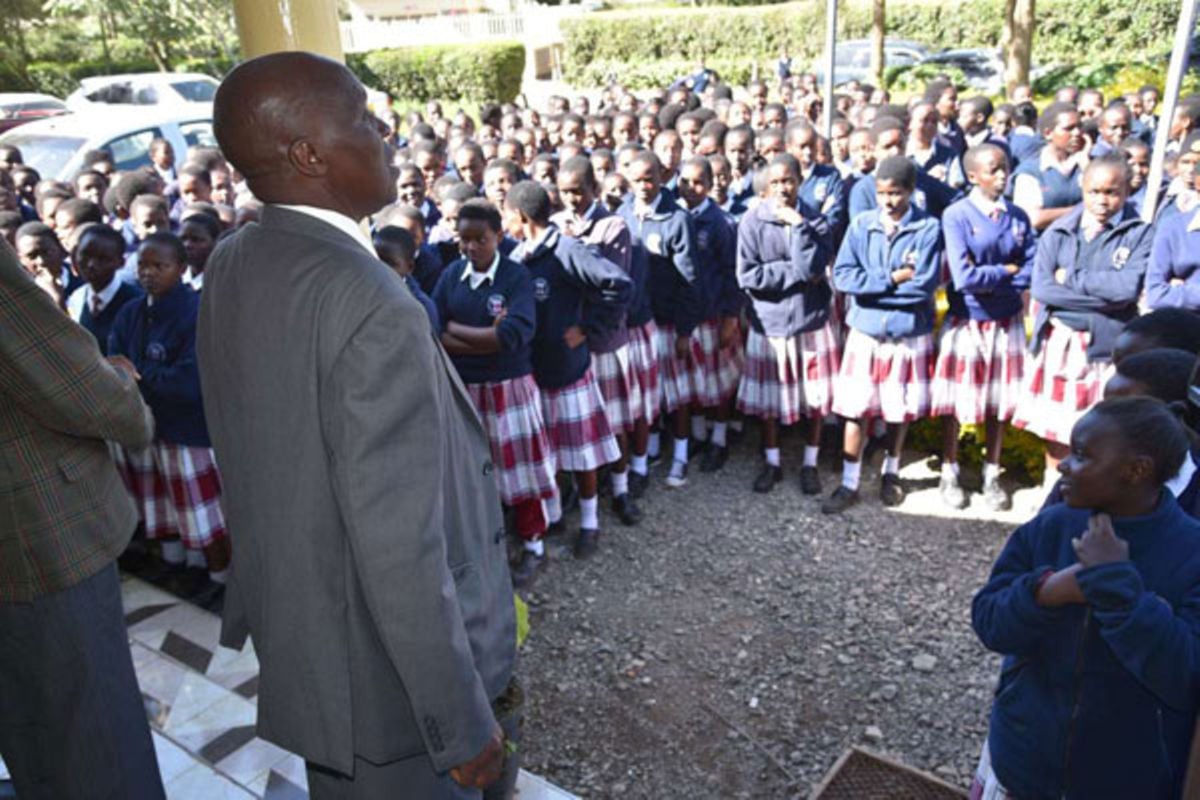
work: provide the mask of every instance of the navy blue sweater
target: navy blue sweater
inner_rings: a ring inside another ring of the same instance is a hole
[[[865,213],[853,220],[838,253],[833,269],[834,287],[851,297],[851,306],[846,320],[849,327],[876,338],[897,338],[931,333],[934,321],[934,293],[940,282],[943,243],[939,222],[916,206],[910,206],[894,238],[889,242],[880,219],[881,211],[877,209]],[[892,282],[891,273],[903,267],[912,267],[915,273],[912,279],[898,285]]]
[[[437,248],[427,243],[423,243],[418,252],[414,262],[412,276],[425,294],[431,294],[436,286],[444,268],[444,264],[438,252]]]
[[[918,167],[916,187],[910,199],[913,205],[940,219],[947,207],[960,197],[960,193],[941,181],[933,178]],[[874,173],[863,176],[855,181],[850,193],[850,217],[852,221],[864,212],[877,207],[876,188],[876,179]]]
[[[827,277],[827,270],[832,254],[832,245],[824,226],[816,227],[806,220],[802,225],[791,227],[778,220],[771,201],[764,201],[753,208],[743,218],[738,228],[737,271],[738,282],[750,299],[750,323],[755,330],[768,336],[783,337],[819,328],[828,320],[831,291]]]
[[[988,741],[993,769],[1005,789],[1024,800],[1123,798],[1154,800],[1179,797],[1200,696],[1200,522],[1186,515],[1166,490],[1157,508],[1147,516],[1113,519],[1116,535],[1129,543],[1130,560],[1085,568],[1076,575],[1087,604],[1048,608],[1037,605],[1033,594],[1042,575],[1077,563],[1071,540],[1087,530],[1089,511],[1060,504],[1046,509],[1012,535],[972,605],[972,624],[983,645],[1005,656],[990,718]]]
[[[493,283],[486,280],[473,290],[469,279],[462,277],[467,265],[465,258],[455,262],[444,270],[433,294],[439,318],[443,326],[452,321],[471,327],[491,327],[502,310],[507,312],[505,317],[495,328],[500,347],[497,353],[450,356],[464,383],[494,383],[530,374],[532,370],[531,349],[536,324],[533,283],[528,271],[520,263],[501,257]]]
[[[1056,319],[1074,330],[1089,332],[1088,357],[1092,360],[1110,358],[1115,341],[1125,324],[1137,314],[1137,305],[1152,248],[1154,228],[1145,224],[1127,207],[1096,241],[1087,247],[1079,231],[1084,208],[1079,206],[1046,228],[1039,240],[1032,281],[1032,296],[1042,304],[1035,321],[1033,351],[1038,352],[1047,335],[1050,319]],[[1060,284],[1054,278],[1059,267],[1066,270],[1065,282]]]
[[[155,439],[172,444],[197,447],[211,447],[204,414],[195,348],[196,325],[200,296],[182,282],[164,296],[150,304],[150,298],[126,304],[118,314],[109,337],[109,355],[123,355],[134,364],[141,376],[139,387],[155,418]]]
[[[590,353],[586,341],[573,349],[563,339],[566,329],[584,324],[586,305],[587,319],[596,324],[607,312],[613,326],[619,324],[632,298],[632,282],[617,266],[595,254],[579,241],[561,234],[556,227],[550,226],[549,235],[529,249],[528,243],[516,251],[531,275],[536,311],[536,328],[532,346],[532,365],[538,385],[545,389],[563,388],[580,380],[590,366]]]
[[[840,238],[846,227],[849,217],[847,206],[848,195],[839,171],[835,167],[816,163],[809,174],[802,182],[798,192],[798,203],[801,211],[807,218],[823,217],[835,241]]]
[[[112,299],[101,311],[99,315],[93,316],[90,308],[85,304],[80,315],[79,323],[94,336],[103,355],[108,356],[109,337],[116,319],[121,309],[128,303],[139,301],[145,296],[140,286],[126,283],[114,277],[118,284],[118,288]]]
[[[1036,236],[1027,213],[1008,202],[999,220],[993,221],[968,197],[950,205],[943,217],[943,229],[952,282],[948,289],[949,310],[951,315],[960,319],[991,320],[1006,320],[1023,312],[1022,291],[1029,287],[1037,245]],[[1009,263],[1022,267],[1020,272],[1010,276],[1005,267]]]
[[[628,197],[618,212],[625,220],[633,239],[635,260],[640,250],[646,265],[646,286],[653,318],[656,322],[673,326],[678,335],[688,336],[702,320],[702,306],[696,280],[694,229],[690,215],[678,207],[664,188],[649,215],[642,219],[637,216],[633,197]],[[638,315],[629,321],[628,325],[643,324]]]
[[[728,215],[712,201],[706,201],[688,212],[692,219],[696,240],[696,280],[701,302],[701,317],[706,320],[738,316],[745,299],[737,283],[736,266],[736,231]]]

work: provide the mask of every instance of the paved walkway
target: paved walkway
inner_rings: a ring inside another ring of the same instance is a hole
[[[258,663],[251,641],[239,652],[218,646],[220,618],[136,578],[124,576],[122,590],[133,660],[149,718],[163,781],[169,800],[250,800],[257,797],[272,800],[306,800],[308,796],[303,759],[253,735],[257,711]],[[525,771],[517,784],[519,800],[570,800],[574,796]],[[7,773],[0,761],[0,798],[5,797]]]

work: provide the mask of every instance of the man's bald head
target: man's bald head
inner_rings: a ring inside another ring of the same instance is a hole
[[[376,197],[383,184],[394,184],[387,166],[390,158],[382,138],[385,128],[366,108],[366,92],[355,76],[341,63],[308,52],[281,52],[254,58],[236,67],[223,81],[214,99],[214,132],[224,155],[245,177],[253,194],[267,202],[309,204],[338,210],[356,217],[370,214],[395,198]],[[352,185],[365,180],[366,186]]]

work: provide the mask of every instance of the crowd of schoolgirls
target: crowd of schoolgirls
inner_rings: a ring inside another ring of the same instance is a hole
[[[974,607],[980,639],[1007,657],[975,791],[983,797],[1167,796],[1179,786],[1200,688],[1200,545],[1199,392],[1193,380],[1200,321],[1200,97],[1185,98],[1170,121],[1157,118],[1154,88],[1113,99],[1067,89],[1038,111],[1026,89],[998,108],[939,79],[910,104],[893,104],[885,91],[851,82],[837,96],[832,138],[817,130],[822,101],[810,75],[735,90],[707,74],[641,100],[614,86],[597,103],[554,97],[544,110],[494,105],[448,118],[436,102],[391,130],[398,165],[397,201],[370,220],[375,248],[420,302],[472,398],[491,441],[496,481],[521,545],[512,565],[514,584],[527,589],[547,563],[545,540],[579,509],[574,555],[588,558],[600,543],[599,497],[607,491],[617,520],[635,526],[657,462],[666,487],[684,489],[691,470],[717,474],[745,420],[757,420],[763,461],[750,490],[776,492],[785,478],[780,428],[803,422],[798,487],[832,515],[859,503],[864,453],[872,439],[884,451],[879,496],[888,507],[905,502],[899,462],[910,422],[940,416],[945,436],[939,496],[956,509],[970,503],[956,464],[961,425],[981,425],[986,444],[982,501],[996,511],[1012,507],[999,478],[1004,426],[1011,422],[1044,438],[1057,481],[1042,514],[1015,533]],[[259,205],[216,151],[197,147],[180,170],[164,141],[147,169],[117,175],[99,151],[71,185],[37,179],[13,150],[0,152],[0,222],[27,269],[139,384],[159,423],[156,442],[147,452],[113,452],[167,565],[203,568],[218,586],[230,564],[217,472],[205,427],[194,353],[195,319],[205,262],[217,240],[256,218]],[[1168,171],[1153,224],[1143,223],[1151,138],[1160,125],[1169,128]],[[841,423],[841,476],[826,492],[818,459],[824,431]]]

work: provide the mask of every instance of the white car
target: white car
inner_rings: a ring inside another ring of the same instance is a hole
[[[145,108],[96,110],[69,114],[29,123],[0,136],[0,144],[12,144],[20,149],[25,163],[34,167],[42,177],[66,181],[72,180],[81,167],[84,154],[91,150],[103,149],[112,154],[116,169],[120,171],[132,170],[150,163],[149,148],[154,139],[163,138],[172,144],[178,166],[182,166],[188,146],[216,146],[213,133],[211,105],[200,105],[190,111]]]
[[[179,109],[211,103],[220,82],[210,76],[199,73],[152,72],[84,78],[81,82],[81,87],[66,98],[67,107],[78,112],[98,106],[105,107],[113,105],[138,106],[155,106]]]

